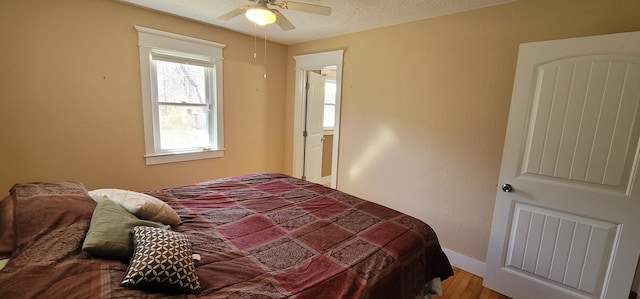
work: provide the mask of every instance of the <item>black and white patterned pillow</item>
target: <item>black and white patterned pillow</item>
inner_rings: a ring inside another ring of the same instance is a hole
[[[195,267],[193,259],[191,242],[186,235],[180,233],[158,228],[143,226],[136,226],[131,230],[134,247],[134,254],[129,264],[121,285],[127,287],[163,286],[190,293],[198,293],[201,287],[195,272]]]

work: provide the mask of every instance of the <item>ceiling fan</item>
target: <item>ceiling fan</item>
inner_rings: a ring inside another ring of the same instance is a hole
[[[259,25],[271,24],[275,22],[281,29],[286,31],[294,29],[295,27],[288,19],[277,10],[269,7],[270,6],[276,6],[281,9],[286,10],[293,10],[302,12],[328,16],[331,14],[331,7],[324,6],[290,1],[266,0],[248,0],[256,4],[239,7],[220,16],[216,19],[223,20],[229,20],[243,13],[251,21]]]

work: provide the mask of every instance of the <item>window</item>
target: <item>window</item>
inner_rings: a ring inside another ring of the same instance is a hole
[[[141,74],[146,157],[146,165],[220,157],[224,155],[222,107],[222,50],[225,45],[203,40],[136,26],[138,32]]]
[[[325,92],[324,107],[323,122],[323,126],[325,130],[332,130],[335,125],[335,116],[336,94],[336,80],[325,80]]]

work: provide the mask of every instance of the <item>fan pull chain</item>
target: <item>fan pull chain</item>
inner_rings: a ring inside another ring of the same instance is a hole
[[[257,57],[257,26],[254,22],[254,46],[253,59],[255,60]]]
[[[264,73],[263,78],[266,79],[267,77],[267,33],[266,26],[264,26]]]
[[[262,26],[264,27],[264,57],[265,55],[264,62],[264,71],[263,78],[267,79],[267,33],[266,26]],[[253,60],[257,59],[257,26],[254,22],[254,45]]]

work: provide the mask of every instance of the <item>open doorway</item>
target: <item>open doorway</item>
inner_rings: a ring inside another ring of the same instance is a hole
[[[337,175],[339,140],[340,110],[340,104],[343,50],[328,52],[296,56],[296,80],[294,124],[293,176],[307,179],[307,180],[337,188]]]

